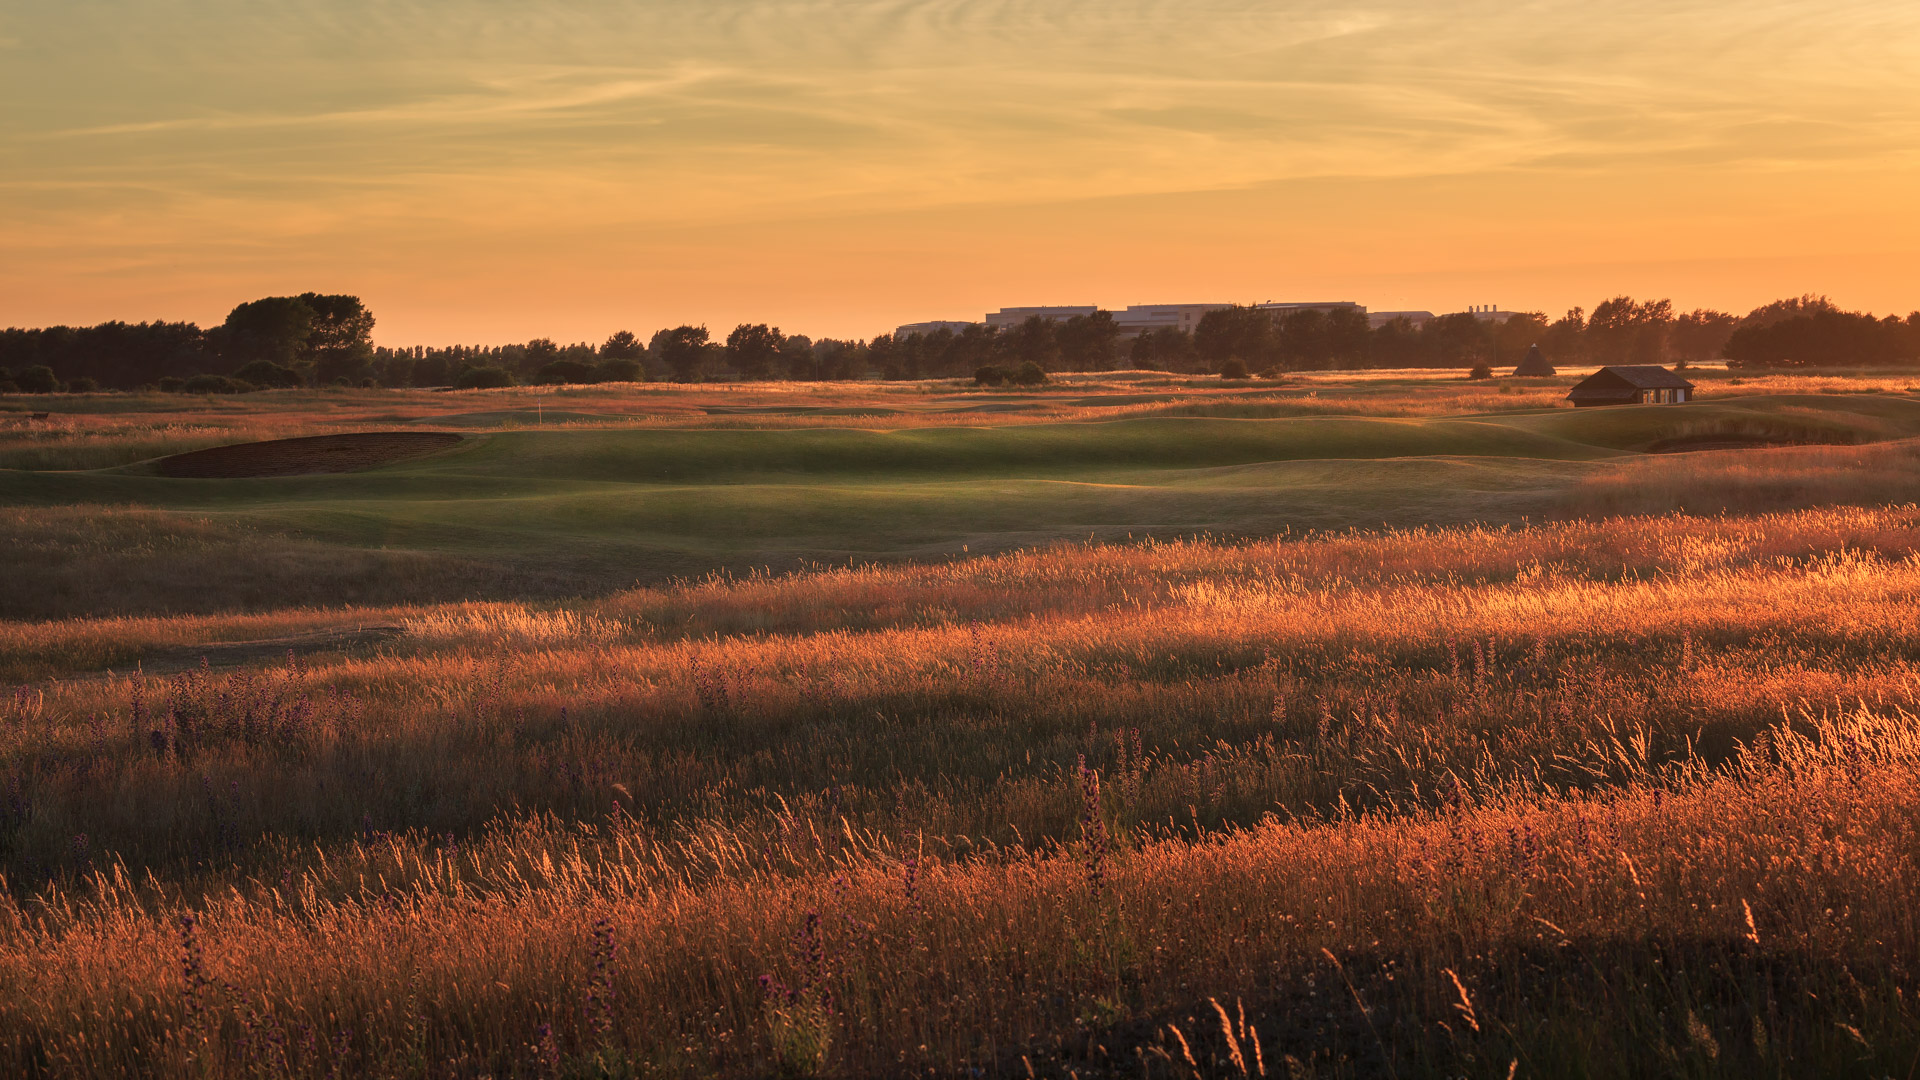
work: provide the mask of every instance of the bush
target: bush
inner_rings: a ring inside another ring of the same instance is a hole
[[[199,374],[186,379],[181,388],[183,392],[193,394],[232,394],[248,392],[256,389],[253,385],[243,380],[227,376],[212,374]]]
[[[1237,358],[1230,358],[1222,364],[1219,374],[1222,379],[1238,380],[1247,379],[1249,374],[1244,362]]]
[[[176,376],[163,376],[157,380],[155,386],[161,393],[177,393],[183,390],[186,380]]]
[[[536,373],[533,382],[538,385],[583,384],[597,382],[597,370],[592,366],[572,359],[556,359],[543,364]]]
[[[97,392],[100,388],[98,382],[91,377],[82,376],[68,381],[65,387],[65,393],[90,393]]]
[[[1472,367],[1467,377],[1470,380],[1487,380],[1493,377],[1492,369],[1487,363],[1481,362]]]
[[[257,360],[243,366],[233,373],[232,377],[263,388],[294,388],[304,386],[306,381],[296,370],[265,360]]]
[[[504,369],[492,366],[470,368],[460,373],[454,382],[455,389],[489,389],[515,386],[515,381],[512,375]]]
[[[1008,375],[1008,381],[1014,385],[1021,386],[1036,386],[1045,384],[1049,381],[1047,373],[1036,362],[1028,361],[1011,371]]]
[[[59,392],[62,385],[50,367],[42,365],[25,368],[13,374],[12,380],[19,388],[20,392],[30,394],[46,394]]]
[[[594,368],[595,382],[616,382],[637,383],[646,381],[643,367],[638,360],[627,358],[610,358],[603,361]]]
[[[985,365],[976,370],[974,378],[976,385],[989,386],[1001,386],[1006,384],[1008,380],[1008,374],[1006,370],[998,366],[992,365]]]

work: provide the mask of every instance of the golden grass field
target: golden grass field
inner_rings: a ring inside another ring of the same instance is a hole
[[[85,614],[1,623],[0,841],[0,1075],[287,1077],[893,1076],[994,1077],[1909,1076],[1920,1052],[1920,459],[1903,437],[1854,444],[1620,456],[1580,467],[1541,519],[1256,536],[1061,543],[1004,552],[687,578],[578,596],[442,602],[399,596],[273,606],[270,593],[197,614]],[[65,434],[10,443],[8,461],[120,466],[151,450],[369,426],[379,414],[440,407],[428,394],[357,392],[226,403],[180,432],[140,433],[96,408]],[[1547,392],[1403,382],[1315,376],[1258,392],[1297,408],[1415,417],[1544,405]],[[7,529],[129,560],[199,526],[148,507],[15,505]],[[1158,403],[1086,407],[1052,391],[1018,425],[1222,406],[1217,380]],[[808,407],[902,406],[862,421],[912,428],[919,386],[802,396]],[[1907,392],[1901,377],[1782,386],[1755,378],[1724,393]],[[687,388],[645,405],[660,417],[690,397],[765,405],[772,390]],[[830,424],[818,414],[702,415],[639,424]]]

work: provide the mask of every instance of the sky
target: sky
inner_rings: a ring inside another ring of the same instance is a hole
[[[5,0],[0,3],[0,326],[161,319],[217,323],[239,301],[308,290],[359,294],[376,315],[382,345],[602,339],[614,330],[763,321],[813,336],[869,337],[908,320],[976,318],[1003,305],[1355,300],[1375,310],[1562,310],[1622,293],[1737,311],[1807,291],[1882,314],[1920,309],[1920,4],[1909,0],[1389,0],[1363,5],[1302,0],[477,0]]]

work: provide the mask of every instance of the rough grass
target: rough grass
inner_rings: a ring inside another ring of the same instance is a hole
[[[0,677],[23,684],[0,700],[0,1075],[181,1077],[1070,1076],[1905,1076],[1919,1057],[1920,664],[1912,645],[1920,524],[1910,493],[1916,404],[1807,381],[1766,387],[1796,393],[1685,409],[1525,410],[1452,418],[1329,415],[1532,394],[1377,375],[1301,378],[1246,399],[1131,375],[1040,394],[972,398],[955,388],[673,390],[685,415],[514,432],[523,396],[265,395],[210,421],[257,438],[400,406],[495,432],[446,457],[357,475],[253,481],[166,481],[141,470],[6,473]],[[669,566],[873,553],[903,562],[665,579]],[[1703,435],[1860,444],[1644,456],[1660,440]],[[942,395],[996,408],[1036,404],[1055,422],[968,429]],[[1286,393],[1326,411],[1279,420],[1122,416],[1160,410],[1289,410]],[[1264,538],[1058,543],[1061,537],[1207,531]],[[227,666],[135,675],[202,650]],[[682,431],[701,399],[732,429]]]
[[[1920,839],[1920,677],[1909,648],[1920,513],[1910,508],[1357,535],[1240,545],[1081,546],[956,563],[713,580],[558,609],[502,605],[397,611],[409,632],[381,653],[226,672],[44,684],[15,696],[0,717],[8,901],[0,902],[0,1069],[60,1075],[890,1075],[900,1072],[1078,1075],[1502,1075],[1518,1060],[1529,1075],[1853,1074],[1902,1068],[1915,1051],[1912,846]],[[199,620],[192,633],[251,634],[310,625],[291,612],[281,622]],[[66,622],[10,631],[50,652],[87,631]],[[152,622],[121,627],[123,642],[166,631]]]

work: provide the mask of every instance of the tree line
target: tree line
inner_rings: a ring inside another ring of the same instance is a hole
[[[724,378],[794,380],[972,378],[987,384],[1039,382],[1047,372],[1128,368],[1229,375],[1357,368],[1467,368],[1512,366],[1536,343],[1553,363],[1687,364],[1723,358],[1736,369],[1874,366],[1920,361],[1920,311],[1903,318],[1844,311],[1822,296],[1778,300],[1741,316],[1709,309],[1676,312],[1670,301],[1618,296],[1551,320],[1537,311],[1495,320],[1470,312],[1438,316],[1418,325],[1401,318],[1374,327],[1364,313],[1346,309],[1278,313],[1245,305],[1205,313],[1191,333],[1164,327],[1126,338],[1109,311],[1054,322],[1037,316],[1006,330],[983,325],[861,340],[813,339],[764,324],[740,324],[719,341],[704,326],[682,325],[641,337],[622,329],[600,343],[559,344],[543,337],[520,344],[394,348],[372,345],[374,317],[357,296],[305,293],[241,303],[216,327],[164,322],[0,330],[0,392],[155,388],[199,393],[316,386],[478,387]]]

